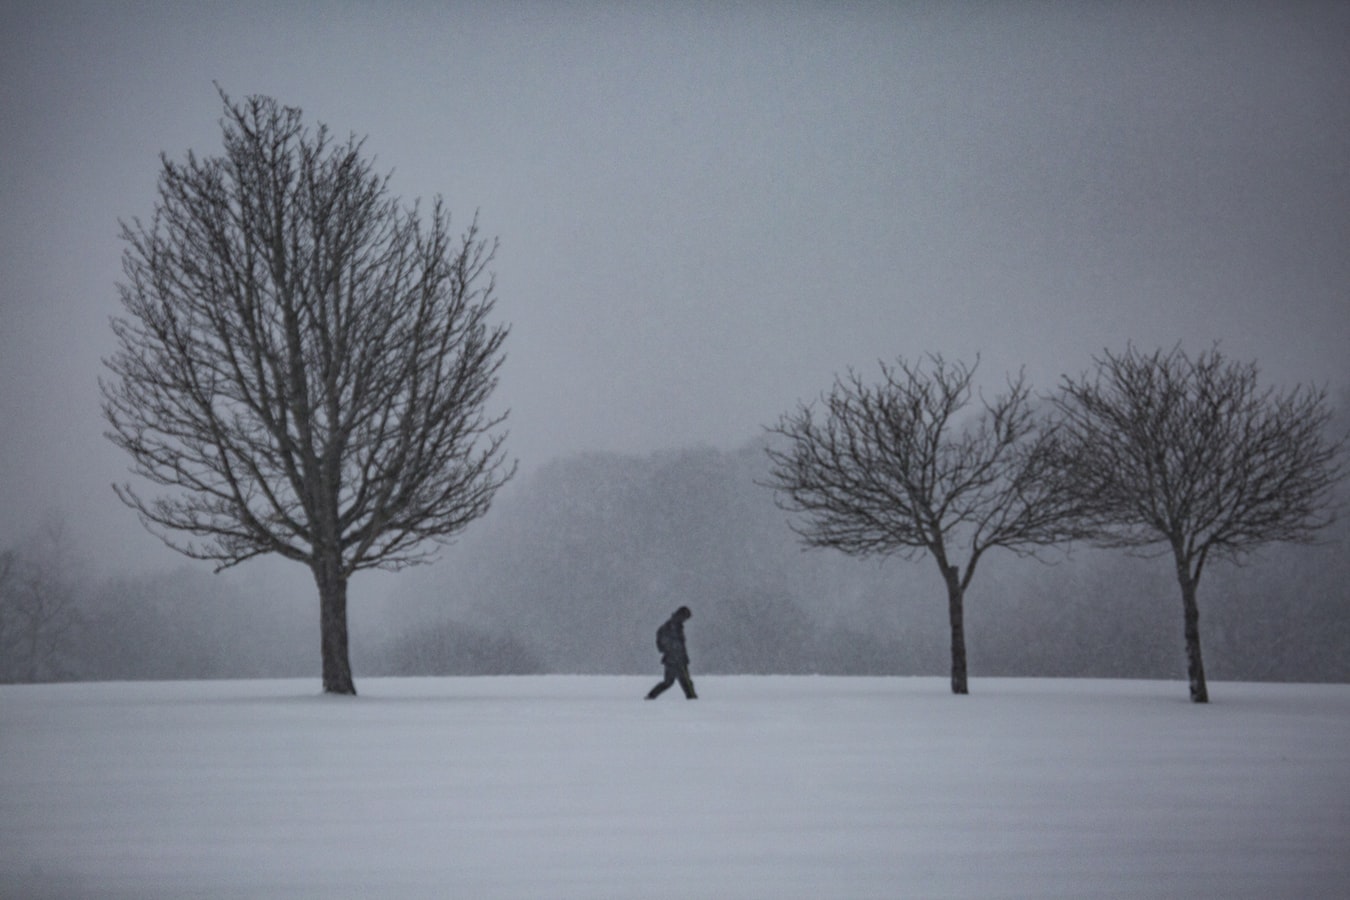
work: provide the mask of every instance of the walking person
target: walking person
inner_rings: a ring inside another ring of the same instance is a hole
[[[693,615],[687,606],[681,606],[657,631],[656,642],[665,670],[663,681],[654,686],[644,699],[655,699],[673,684],[678,681],[687,699],[698,699],[689,672],[689,658],[686,647],[683,625]]]

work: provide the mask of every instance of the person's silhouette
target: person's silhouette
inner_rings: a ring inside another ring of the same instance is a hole
[[[686,648],[683,624],[693,615],[687,606],[681,606],[657,631],[656,642],[665,669],[664,680],[654,686],[646,696],[648,700],[654,699],[678,681],[687,699],[696,699],[697,697],[689,671],[689,656]]]

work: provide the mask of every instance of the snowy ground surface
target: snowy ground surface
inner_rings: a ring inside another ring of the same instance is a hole
[[[1350,897],[1350,686],[1214,684],[1210,706],[1191,705],[1184,683],[975,679],[971,697],[953,697],[939,678],[703,677],[697,703],[671,692],[655,703],[640,700],[653,677],[523,677],[519,678],[364,679],[359,699],[324,698],[309,681],[81,684],[0,687],[0,897],[717,898],[1167,897],[1262,898]]]

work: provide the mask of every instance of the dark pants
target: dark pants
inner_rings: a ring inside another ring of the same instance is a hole
[[[695,689],[689,673],[687,664],[667,663],[665,667],[665,673],[664,680],[652,688],[645,699],[654,699],[678,681],[687,699],[697,699]]]

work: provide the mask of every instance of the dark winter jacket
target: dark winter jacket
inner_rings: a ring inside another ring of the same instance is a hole
[[[675,615],[662,624],[656,634],[656,645],[661,654],[663,664],[667,665],[688,666],[689,659],[686,647],[683,626],[685,618]]]

